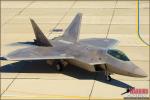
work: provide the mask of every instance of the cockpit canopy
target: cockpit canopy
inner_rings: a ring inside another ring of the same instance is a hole
[[[108,54],[118,59],[125,61],[131,61],[129,59],[122,51],[114,49],[109,49],[107,52]]]

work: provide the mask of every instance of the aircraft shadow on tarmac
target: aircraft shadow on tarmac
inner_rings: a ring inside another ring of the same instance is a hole
[[[7,46],[24,46],[22,45],[26,46],[30,46],[35,45],[35,43],[31,41],[27,41],[25,42],[17,42],[8,44]]]
[[[112,82],[106,81],[104,74],[104,72],[100,71],[102,72],[90,72],[75,66],[70,65],[64,68],[65,69],[61,72],[56,71],[54,66],[50,66],[44,61],[19,61],[21,62],[17,62],[6,65],[0,67],[0,72],[3,73],[50,73],[48,74],[55,73],[61,73],[78,79],[85,80],[94,80],[104,83],[115,86],[122,88],[131,88],[133,87],[125,83],[118,80],[112,78]]]

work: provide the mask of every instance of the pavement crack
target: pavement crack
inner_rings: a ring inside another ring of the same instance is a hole
[[[36,0],[31,1],[28,5],[27,5],[19,11],[19,12],[9,19],[4,23],[3,23],[1,27],[5,25],[17,16],[19,15],[27,8],[32,4],[34,4],[32,3]]]
[[[27,8],[36,1],[34,0],[32,1],[26,6],[15,15],[19,15]]]
[[[107,39],[110,32],[110,28],[112,23],[112,21],[114,17],[117,4],[118,0],[116,0],[115,6],[114,7],[113,12],[109,25],[108,30],[106,35],[106,39]]]
[[[53,32],[53,29],[57,28],[57,27],[60,23],[65,17],[68,13],[73,7],[75,4],[77,0],[75,0],[72,4],[64,14],[60,19],[58,22],[52,29],[48,35],[49,38],[50,34],[54,33]]]
[[[95,78],[90,92],[89,96],[89,100],[91,100],[91,96],[93,92],[94,86],[96,81],[97,75],[97,73],[95,73]]]
[[[15,77],[7,87],[0,95],[1,96],[7,91],[12,84],[17,78],[20,73],[18,73]]]

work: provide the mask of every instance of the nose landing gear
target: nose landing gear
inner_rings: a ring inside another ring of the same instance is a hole
[[[107,65],[105,63],[105,76],[107,81],[111,81],[112,79],[109,72],[108,71]]]
[[[112,79],[110,75],[106,75],[106,79],[107,81],[111,81]]]

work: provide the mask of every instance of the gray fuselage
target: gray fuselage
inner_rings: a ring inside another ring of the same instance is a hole
[[[107,70],[111,73],[115,73],[117,74],[129,76],[136,77],[143,77],[147,76],[142,69],[141,69],[134,64],[130,61],[124,61],[116,58],[112,56],[107,53],[108,49],[104,49],[99,47],[97,47],[90,45],[85,44],[81,41],[79,41],[77,42],[72,44],[71,42],[64,41],[57,39],[59,40],[55,39],[57,40],[52,40],[50,41],[54,47],[58,47],[58,51],[59,49],[63,51],[64,51],[68,54],[73,56],[77,59],[71,59],[66,61],[72,64],[92,72],[96,71],[95,69],[95,65],[98,66],[104,70],[106,70],[105,67],[102,62],[102,64],[99,64],[93,63],[89,64],[84,61],[88,61],[92,62],[92,60],[95,61],[107,62],[104,64],[107,66]]]

